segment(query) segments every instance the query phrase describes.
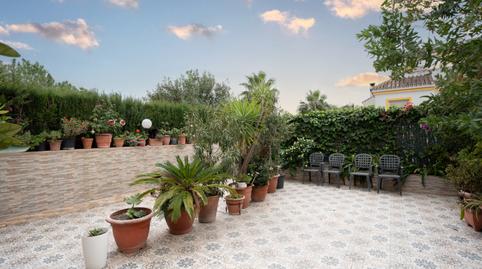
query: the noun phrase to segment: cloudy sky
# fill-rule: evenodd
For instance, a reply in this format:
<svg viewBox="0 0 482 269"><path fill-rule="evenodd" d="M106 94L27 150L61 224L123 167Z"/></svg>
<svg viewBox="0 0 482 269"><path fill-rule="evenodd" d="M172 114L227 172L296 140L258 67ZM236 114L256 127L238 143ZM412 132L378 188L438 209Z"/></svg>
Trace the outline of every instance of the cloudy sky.
<svg viewBox="0 0 482 269"><path fill-rule="evenodd" d="M47 67L57 80L67 80L79 86L107 91L117 91L126 95L143 96L165 77L177 77L189 69L207 70L231 86L236 95L242 90L239 85L248 74L263 70L276 79L280 94L280 103L284 109L293 112L309 90L318 89L328 96L328 101L334 105L357 104L369 96L368 83L385 79L384 75L374 73L370 58L354 35L370 24L378 24L380 20L379 7L382 0L180 0L173 1L138 0L24 0L3 2L0 14L0 40L17 48L25 59L39 62Z"/></svg>

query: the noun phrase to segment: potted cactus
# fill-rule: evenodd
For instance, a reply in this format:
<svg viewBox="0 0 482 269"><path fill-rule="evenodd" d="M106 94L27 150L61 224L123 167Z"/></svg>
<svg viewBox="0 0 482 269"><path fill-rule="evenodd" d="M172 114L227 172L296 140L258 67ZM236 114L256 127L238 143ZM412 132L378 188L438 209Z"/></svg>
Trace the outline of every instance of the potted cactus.
<svg viewBox="0 0 482 269"><path fill-rule="evenodd" d="M107 236L107 228L94 228L87 231L86 235L82 236L81 240L82 244L82 251L86 269L94 269L103 268L106 266L107 260L108 245Z"/></svg>

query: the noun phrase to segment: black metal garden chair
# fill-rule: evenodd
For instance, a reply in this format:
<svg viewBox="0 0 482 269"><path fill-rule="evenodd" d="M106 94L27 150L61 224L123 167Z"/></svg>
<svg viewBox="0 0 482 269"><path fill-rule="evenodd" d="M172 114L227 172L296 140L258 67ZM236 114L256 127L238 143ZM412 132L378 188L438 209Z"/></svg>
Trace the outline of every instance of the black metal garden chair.
<svg viewBox="0 0 482 269"><path fill-rule="evenodd" d="M371 189L371 177L373 174L373 169L372 167L373 163L372 156L368 154L357 154L355 157L353 166L349 166L349 186L350 190L351 188L352 181L355 185L354 181L356 176L363 177L365 177L367 182L367 188L369 192Z"/></svg>
<svg viewBox="0 0 482 269"><path fill-rule="evenodd" d="M337 187L340 188L341 175L343 172L343 167L345 159L345 155L344 155L340 153L334 153L329 156L329 165L325 171L323 171L327 174L328 182L329 184L330 182L330 176L331 174L335 175L335 176L337 180Z"/></svg>
<svg viewBox="0 0 482 269"><path fill-rule="evenodd" d="M377 194L382 189L383 179L389 179L396 180L398 188L400 195L402 195L401 178L403 174L403 168L401 165L401 161L399 156L395 155L383 155L380 157L380 161L377 175L375 176L377 184Z"/></svg>
<svg viewBox="0 0 482 269"><path fill-rule="evenodd" d="M305 173L308 173L310 182L311 180L311 174L314 173L318 173L318 183L321 183L321 179L323 176L323 168L324 154L320 152L316 152L309 155L309 166L303 168L303 173L302 180L303 184L305 180Z"/></svg>

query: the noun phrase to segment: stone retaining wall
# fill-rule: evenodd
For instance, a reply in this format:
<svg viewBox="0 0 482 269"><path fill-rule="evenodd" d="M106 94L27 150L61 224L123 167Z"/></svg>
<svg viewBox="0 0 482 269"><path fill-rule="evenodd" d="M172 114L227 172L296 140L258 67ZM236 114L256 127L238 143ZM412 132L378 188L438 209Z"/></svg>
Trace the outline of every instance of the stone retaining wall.
<svg viewBox="0 0 482 269"><path fill-rule="evenodd" d="M194 151L192 145L172 145L155 147L127 147L121 148L53 151L0 154L0 224L19 222L28 217L42 215L54 215L66 210L71 211L81 208L94 206L99 203L121 200L125 195L135 192L143 187L132 187L128 185L137 174L156 170L155 163L162 162L168 160L174 161L176 155L185 156L192 156Z"/></svg>

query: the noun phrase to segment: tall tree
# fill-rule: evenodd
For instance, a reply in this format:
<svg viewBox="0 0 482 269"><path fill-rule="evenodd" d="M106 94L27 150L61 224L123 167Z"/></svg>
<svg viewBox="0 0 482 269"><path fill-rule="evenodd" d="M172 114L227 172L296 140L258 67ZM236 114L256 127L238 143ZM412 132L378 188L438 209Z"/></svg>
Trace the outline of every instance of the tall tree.
<svg viewBox="0 0 482 269"><path fill-rule="evenodd" d="M306 102L302 101L299 106L297 110L301 113L311 112L309 111L325 110L330 109L332 106L326 102L327 97L323 94L321 94L319 90L312 91L310 90L306 97Z"/></svg>
<svg viewBox="0 0 482 269"><path fill-rule="evenodd" d="M207 72L200 74L198 70L188 70L185 75L181 75L179 79L172 80L169 78L165 78L163 82L157 85L156 89L147 93L149 100L160 100L183 103L194 104L199 104L216 105L224 102L230 99L230 88L225 84L216 82L215 77L211 74Z"/></svg>
<svg viewBox="0 0 482 269"><path fill-rule="evenodd" d="M45 69L45 67L38 63L31 63L30 61L23 59L18 63L15 59L9 64L0 64L0 83L4 85L24 86L36 87L41 88L48 87L52 87L55 83L55 81L51 74Z"/></svg>

